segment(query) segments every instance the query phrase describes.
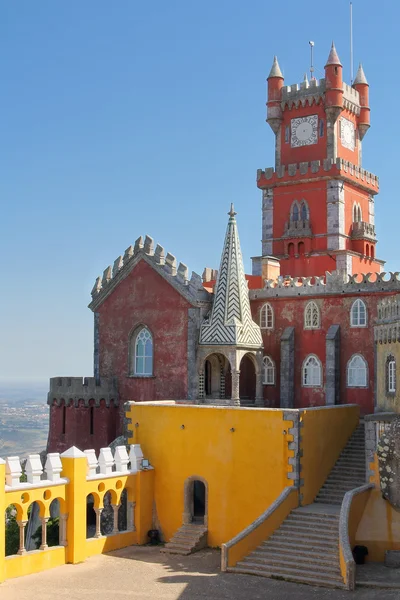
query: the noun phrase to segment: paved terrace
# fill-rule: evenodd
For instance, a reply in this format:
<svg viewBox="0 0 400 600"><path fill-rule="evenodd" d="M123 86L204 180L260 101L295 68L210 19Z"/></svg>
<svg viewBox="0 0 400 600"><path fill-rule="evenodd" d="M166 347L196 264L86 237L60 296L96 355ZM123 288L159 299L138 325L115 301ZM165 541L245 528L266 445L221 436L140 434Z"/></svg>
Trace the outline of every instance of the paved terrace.
<svg viewBox="0 0 400 600"><path fill-rule="evenodd" d="M345 591L313 587L251 576L220 573L220 552L216 550L204 550L188 557L169 556L161 554L158 547L130 547L109 554L92 557L84 563L76 565L67 565L37 574L6 581L0 585L0 598L6 600L61 600L140 600L144 599L189 600L288 600L379 600L399 600L400 590L360 588L353 593ZM392 574L396 580L400 580L400 573L392 569L384 569Z"/></svg>

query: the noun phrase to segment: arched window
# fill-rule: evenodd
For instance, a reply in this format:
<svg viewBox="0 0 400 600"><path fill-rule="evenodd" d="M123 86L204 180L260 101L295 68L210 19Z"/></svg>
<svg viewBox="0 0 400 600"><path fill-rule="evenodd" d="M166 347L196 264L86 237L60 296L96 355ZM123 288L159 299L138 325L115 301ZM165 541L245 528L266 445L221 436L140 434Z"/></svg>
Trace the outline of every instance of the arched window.
<svg viewBox="0 0 400 600"><path fill-rule="evenodd" d="M357 206L358 205L354 204L353 209L353 222L356 222L357 220Z"/></svg>
<svg viewBox="0 0 400 600"><path fill-rule="evenodd" d="M370 255L371 259L374 259L375 257L375 250L373 244L371 244L370 249Z"/></svg>
<svg viewBox="0 0 400 600"><path fill-rule="evenodd" d="M297 203L296 201L293 205L292 212L292 221L296 222L299 221L299 208Z"/></svg>
<svg viewBox="0 0 400 600"><path fill-rule="evenodd" d="M131 341L133 353L132 354L133 361L132 368L132 374L138 376L153 376L153 339L151 334L147 327L141 327L132 337Z"/></svg>
<svg viewBox="0 0 400 600"><path fill-rule="evenodd" d="M360 205L358 205L358 221L361 222L362 220L362 214Z"/></svg>
<svg viewBox="0 0 400 600"><path fill-rule="evenodd" d="M304 315L304 329L316 329L320 328L320 313L318 307L314 301L309 301L305 308Z"/></svg>
<svg viewBox="0 0 400 600"><path fill-rule="evenodd" d="M263 381L264 385L275 385L275 364L273 360L268 356L263 357Z"/></svg>
<svg viewBox="0 0 400 600"><path fill-rule="evenodd" d="M268 303L267 303L262 306L260 314L260 327L263 329L273 329L274 327L274 314L272 306Z"/></svg>
<svg viewBox="0 0 400 600"><path fill-rule="evenodd" d="M349 361L347 367L347 387L367 387L367 364L364 358L359 354L355 354Z"/></svg>
<svg viewBox="0 0 400 600"><path fill-rule="evenodd" d="M365 253L367 258L368 257L369 259L370 252L369 248L370 248L368 243L366 244L366 248Z"/></svg>
<svg viewBox="0 0 400 600"><path fill-rule="evenodd" d="M388 394L396 394L396 363L395 359L393 355L388 355L386 362L386 390Z"/></svg>
<svg viewBox="0 0 400 600"><path fill-rule="evenodd" d="M358 299L353 302L351 309L350 315L351 315L350 321L352 327L367 327L367 312L365 303L360 299Z"/></svg>
<svg viewBox="0 0 400 600"><path fill-rule="evenodd" d="M294 249L294 242L293 244L292 242L288 244L288 253L289 257L294 257L295 254Z"/></svg>
<svg viewBox="0 0 400 600"><path fill-rule="evenodd" d="M302 373L302 385L305 387L321 387L322 383L322 366L320 360L314 355L309 355L305 360L303 364Z"/></svg>
<svg viewBox="0 0 400 600"><path fill-rule="evenodd" d="M302 202L301 207L301 220L304 221L308 220L308 212L307 207L305 202Z"/></svg>

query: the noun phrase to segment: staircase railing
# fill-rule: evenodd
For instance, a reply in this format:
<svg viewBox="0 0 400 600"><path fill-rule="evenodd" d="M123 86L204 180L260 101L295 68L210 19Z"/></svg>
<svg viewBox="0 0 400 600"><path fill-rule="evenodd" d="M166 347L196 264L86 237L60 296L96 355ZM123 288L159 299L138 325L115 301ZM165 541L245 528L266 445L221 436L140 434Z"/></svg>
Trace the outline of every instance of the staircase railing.
<svg viewBox="0 0 400 600"><path fill-rule="evenodd" d="M357 528L362 516L371 491L374 487L373 483L365 485L351 490L345 494L341 507L339 525L339 542L340 564L341 573L344 580L345 585L348 590L353 591L355 588L356 564L354 560L351 547L354 543Z"/></svg>
<svg viewBox="0 0 400 600"><path fill-rule="evenodd" d="M299 499L299 488L292 486L285 488L277 499L271 504L269 508L247 527L229 541L221 546L221 570L226 571L251 552L274 533L293 509L298 507Z"/></svg>

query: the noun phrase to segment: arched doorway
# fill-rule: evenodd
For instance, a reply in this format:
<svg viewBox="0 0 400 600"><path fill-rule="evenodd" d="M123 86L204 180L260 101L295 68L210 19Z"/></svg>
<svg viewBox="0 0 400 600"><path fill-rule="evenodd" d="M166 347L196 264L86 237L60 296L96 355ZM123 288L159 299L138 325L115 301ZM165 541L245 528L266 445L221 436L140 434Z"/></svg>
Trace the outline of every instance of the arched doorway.
<svg viewBox="0 0 400 600"><path fill-rule="evenodd" d="M204 362L204 396L206 400L215 400L227 398L225 391L225 379L229 364L225 356L216 352L215 354L208 355Z"/></svg>
<svg viewBox="0 0 400 600"><path fill-rule="evenodd" d="M208 489L207 482L202 477L196 476L192 476L185 481L184 490L184 506L183 523L188 524L192 523L207 526L208 514Z"/></svg>
<svg viewBox="0 0 400 600"><path fill-rule="evenodd" d="M251 355L247 354L243 356L240 365L240 375L239 392L241 404L254 404L256 396L256 371L254 361L251 356Z"/></svg>

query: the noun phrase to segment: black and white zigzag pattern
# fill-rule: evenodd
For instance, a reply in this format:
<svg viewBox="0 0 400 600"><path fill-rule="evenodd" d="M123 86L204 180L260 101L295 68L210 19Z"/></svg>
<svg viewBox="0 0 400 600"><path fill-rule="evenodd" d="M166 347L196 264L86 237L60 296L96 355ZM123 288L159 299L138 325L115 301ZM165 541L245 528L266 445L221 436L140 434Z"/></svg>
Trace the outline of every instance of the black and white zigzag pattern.
<svg viewBox="0 0 400 600"><path fill-rule="evenodd" d="M215 297L210 319L202 324L200 335L200 344L231 345L240 344L254 346L261 346L262 342L260 329L252 319L251 315L247 283L245 277L239 239L235 219L231 217L228 224L216 287Z"/></svg>

